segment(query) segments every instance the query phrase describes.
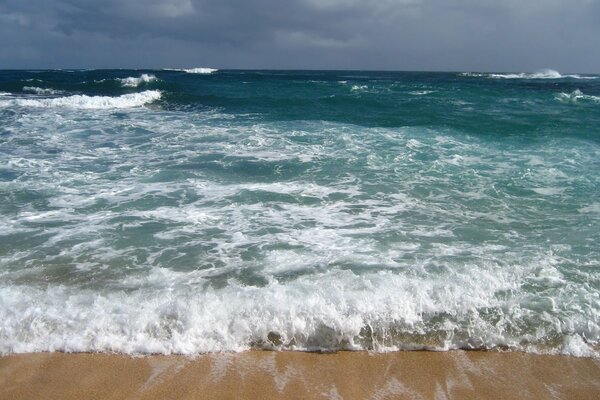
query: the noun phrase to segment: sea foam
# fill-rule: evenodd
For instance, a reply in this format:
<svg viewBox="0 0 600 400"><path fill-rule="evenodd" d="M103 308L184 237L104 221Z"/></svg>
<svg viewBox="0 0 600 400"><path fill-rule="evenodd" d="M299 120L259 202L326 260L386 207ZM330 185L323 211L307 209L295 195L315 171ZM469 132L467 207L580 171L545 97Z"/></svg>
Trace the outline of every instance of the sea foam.
<svg viewBox="0 0 600 400"><path fill-rule="evenodd" d="M145 92L126 94L117 97L77 95L63 97L44 99L32 99L20 98L0 101L0 107L13 107L52 108L61 107L81 109L102 109L139 107L157 100L161 98L161 92L156 90L143 91Z"/></svg>
<svg viewBox="0 0 600 400"><path fill-rule="evenodd" d="M217 351L239 351L255 348L273 348L299 350L369 350L384 351L417 349L446 350L460 348L493 348L498 346L543 353L559 353L593 357L594 349L581 338L598 333L597 313L591 304L584 304L580 314L570 316L568 320L551 317L552 302L540 302L535 295L523 293L520 286L537 284L526 276L532 271L509 267L505 273L499 273L491 264L473 276L466 270L449 278L444 276L422 278L385 272L357 275L351 271L335 270L303 276L286 283L274 280L262 287L243 285L230 280L225 288L215 289L206 283L211 270L183 273L156 267L144 275L121 279L121 290L89 290L60 285L45 288L0 286L0 354L42 351L114 351L126 353L192 354ZM544 346L550 327L565 337L562 345L549 349ZM514 297L506 302L497 293L511 293ZM517 333L523 325L532 327L525 332ZM568 301L567 292L559 300Z"/></svg>
<svg viewBox="0 0 600 400"><path fill-rule="evenodd" d="M245 100L239 99L247 74L215 74L200 85L189 85L194 75L156 72L165 83L161 107L135 107L160 96L160 92L121 88L113 72L58 74L56 79L30 86L68 88L86 96L39 97L20 93L26 73L0 72L0 77L15 80L0 89L17 92L0 100L0 283L0 353L51 351L117 351L125 353L185 353L261 348L298 350L503 349L600 357L599 232L598 178L597 105L589 95L598 95L596 81L573 82L535 81L543 90L531 90L531 84L482 78L479 86L450 74L394 74L385 82L365 72L360 80L322 71L326 83L350 79L342 91L338 83L316 85L302 73L265 73ZM359 96L323 107L325 96L350 91L353 84L365 84L381 94L374 103ZM471 118L448 104L473 105L478 118ZM554 96L563 91L581 105L560 104ZM504 103L506 98L534 99L530 102ZM105 78L110 85L94 85L88 80ZM207 91L224 97L216 102L205 97ZM117 107L104 112L81 109L90 107ZM141 71L130 71L118 76L139 77ZM437 91L437 95L410 96L427 91ZM264 102L276 89L280 96ZM381 91L393 84L398 90ZM410 107L401 106L408 96Z"/></svg>

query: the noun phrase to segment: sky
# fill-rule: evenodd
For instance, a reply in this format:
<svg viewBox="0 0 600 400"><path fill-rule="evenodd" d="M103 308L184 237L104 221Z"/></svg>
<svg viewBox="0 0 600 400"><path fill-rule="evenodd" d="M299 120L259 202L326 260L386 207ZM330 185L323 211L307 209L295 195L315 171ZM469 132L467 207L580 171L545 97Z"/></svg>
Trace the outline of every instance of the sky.
<svg viewBox="0 0 600 400"><path fill-rule="evenodd" d="M0 0L0 69L205 67L251 69L307 69L489 71L531 72L547 68L563 72L600 73L600 0L177 0Z"/></svg>

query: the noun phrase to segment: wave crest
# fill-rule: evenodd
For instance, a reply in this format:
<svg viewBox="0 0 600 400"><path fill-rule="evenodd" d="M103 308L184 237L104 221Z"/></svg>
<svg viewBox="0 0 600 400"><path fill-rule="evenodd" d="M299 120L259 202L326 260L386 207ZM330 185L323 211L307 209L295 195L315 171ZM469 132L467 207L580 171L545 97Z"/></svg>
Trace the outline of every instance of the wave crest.
<svg viewBox="0 0 600 400"><path fill-rule="evenodd" d="M499 277L489 274L474 278L467 274L457 275L457 281L439 279L428 281L400 276L389 272L358 277L351 272L335 270L311 277L305 276L285 285L275 281L261 288L231 282L229 286L219 289L198 290L206 280L206 272L182 273L156 267L145 276L131 276L122 281L123 288L136 287L140 289L127 293L121 290L98 293L66 286L50 286L46 289L0 286L0 339L0 354L45 351L89 352L100 351L127 353L191 354L220 351L241 351L252 349L321 350L361 350L384 351L425 349L434 350L507 348L520 351L560 353L581 356L596 356L597 313L592 304L588 304L561 324L549 314L555 302L536 304L535 295L518 291L525 278L509 275ZM495 296L500 290L518 296L507 303ZM555 336L562 342L550 347L548 338ZM548 307L539 317L535 307Z"/></svg>
<svg viewBox="0 0 600 400"><path fill-rule="evenodd" d="M220 71L218 69L205 67L195 67L197 68L181 69L166 68L163 70L170 71L175 71L188 73L193 74L211 74L215 72Z"/></svg>
<svg viewBox="0 0 600 400"><path fill-rule="evenodd" d="M550 69L545 69L530 73L484 73L464 72L459 74L460 76L471 77L485 77L493 79L563 79L567 78L576 79L597 79L597 76L585 76L574 74L563 75L558 71Z"/></svg>
<svg viewBox="0 0 600 400"><path fill-rule="evenodd" d="M145 92L127 94L115 97L103 96L71 95L73 96L44 99L27 99L21 98L8 100L0 102L0 107L20 107L51 108L60 107L82 109L98 109L127 108L140 107L144 105L160 99L162 95L160 91L155 90L143 91Z"/></svg>
<svg viewBox="0 0 600 400"><path fill-rule="evenodd" d="M148 83L150 82L157 81L158 80L156 76L155 75L147 74L143 74L139 77L130 77L119 79L120 82L123 87L136 87L144 83Z"/></svg>
<svg viewBox="0 0 600 400"><path fill-rule="evenodd" d="M586 100L591 101L600 102L600 96L587 95L582 92L578 89L577 89L570 93L566 93L562 92L556 96L557 99L564 102L574 103L580 100Z"/></svg>
<svg viewBox="0 0 600 400"><path fill-rule="evenodd" d="M63 93L62 91L57 90L49 88L42 88L38 87L24 86L23 91L27 92L31 92L40 95L55 95Z"/></svg>

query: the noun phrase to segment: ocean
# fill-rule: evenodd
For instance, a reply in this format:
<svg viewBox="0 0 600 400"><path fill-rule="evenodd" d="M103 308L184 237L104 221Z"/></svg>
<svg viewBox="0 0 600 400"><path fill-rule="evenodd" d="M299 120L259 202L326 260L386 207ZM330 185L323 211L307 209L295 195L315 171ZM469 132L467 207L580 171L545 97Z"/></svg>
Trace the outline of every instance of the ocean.
<svg viewBox="0 0 600 400"><path fill-rule="evenodd" d="M185 354L253 349L394 351L407 350L493 349L596 357L600 355L600 76L543 71L532 73L309 71L254 71L196 69L0 71L0 354L47 351Z"/></svg>

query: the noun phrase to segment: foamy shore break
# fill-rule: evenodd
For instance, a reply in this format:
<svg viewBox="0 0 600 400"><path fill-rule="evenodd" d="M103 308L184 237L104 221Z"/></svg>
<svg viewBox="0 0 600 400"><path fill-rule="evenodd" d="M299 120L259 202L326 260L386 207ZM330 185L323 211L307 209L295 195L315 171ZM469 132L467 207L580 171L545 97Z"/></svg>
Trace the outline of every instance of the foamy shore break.
<svg viewBox="0 0 600 400"><path fill-rule="evenodd" d="M301 398L306 399L497 399L504 398L537 399L555 398L584 399L597 398L600 393L600 360L565 356L536 355L514 352L453 351L449 352L398 352L379 354L364 352L311 353L298 352L249 351L240 353L215 353L192 358L184 356L157 356L135 357L111 354L75 353L35 353L0 357L0 398L21 399L37 398L66 400L87 398L118 399L132 398L145 399Z"/></svg>

